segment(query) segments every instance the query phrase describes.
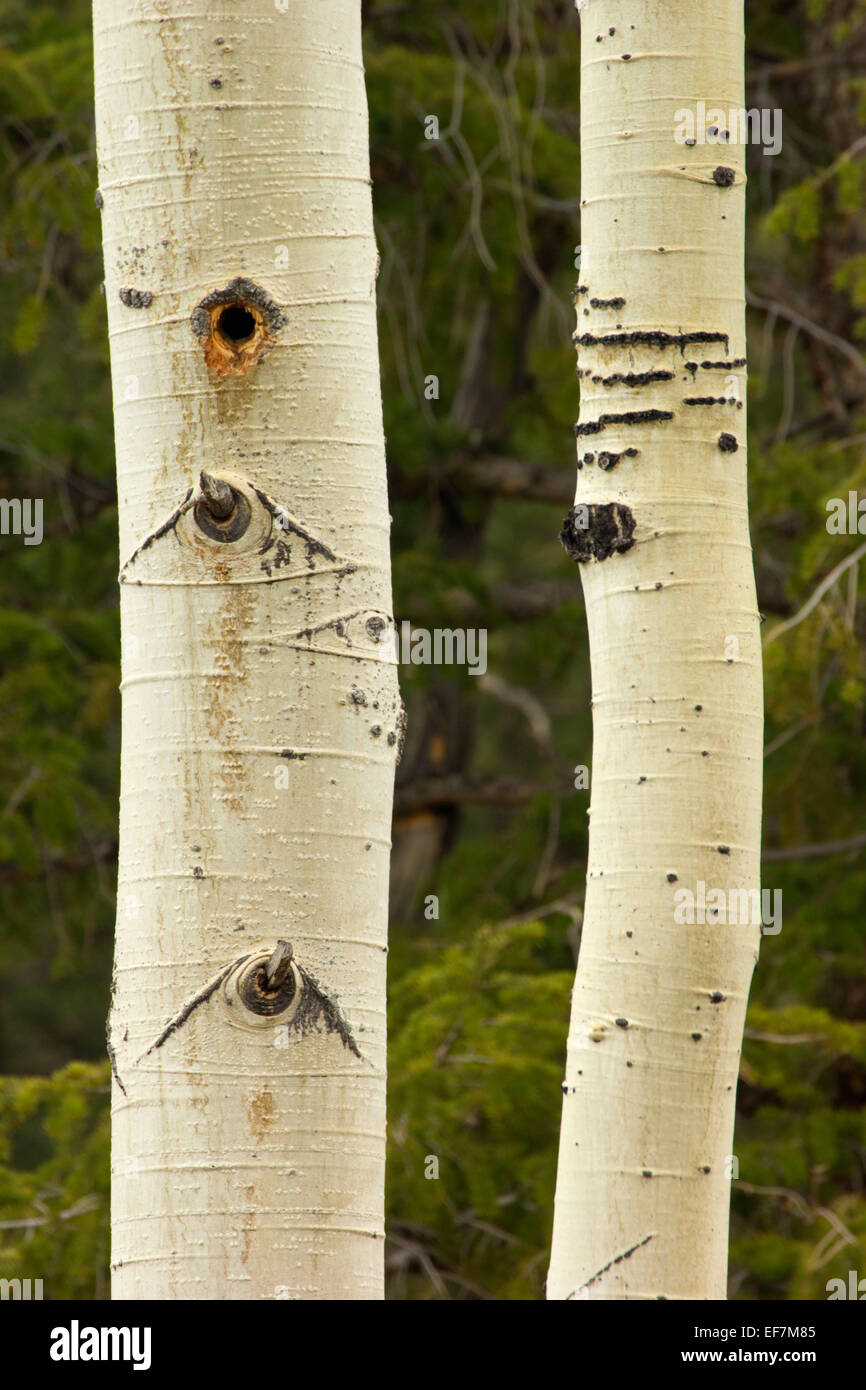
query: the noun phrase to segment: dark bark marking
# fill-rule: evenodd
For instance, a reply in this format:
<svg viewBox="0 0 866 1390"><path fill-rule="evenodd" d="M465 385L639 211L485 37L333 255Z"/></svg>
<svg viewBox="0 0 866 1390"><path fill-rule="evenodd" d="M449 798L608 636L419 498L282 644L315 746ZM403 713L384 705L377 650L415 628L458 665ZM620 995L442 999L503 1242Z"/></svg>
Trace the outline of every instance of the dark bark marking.
<svg viewBox="0 0 866 1390"><path fill-rule="evenodd" d="M719 342L725 344L725 351L729 352L729 335L723 333L700 330L673 334L659 330L634 330L620 333L599 335L590 333L573 334L573 340L583 346L628 346L641 344L658 348L677 347L682 351L686 345L693 343L706 343Z"/></svg>
<svg viewBox="0 0 866 1390"><path fill-rule="evenodd" d="M638 455L640 451L636 448L630 447L618 453L606 451L599 453L598 458L598 464L601 469L607 471L614 467L622 457L633 457Z"/></svg>
<svg viewBox="0 0 866 1390"><path fill-rule="evenodd" d="M116 1058L116 1053L111 1041L111 1026L110 1017L106 1019L106 1048L110 1063L111 1071L114 1078L125 1097L127 1093L118 1072Z"/></svg>
<svg viewBox="0 0 866 1390"><path fill-rule="evenodd" d="M148 290L142 290L127 287L119 289L119 297L122 303L128 307L135 308L148 308L152 302L154 297L152 292Z"/></svg>
<svg viewBox="0 0 866 1390"><path fill-rule="evenodd" d="M244 954L225 967L186 1003L182 1008L165 1026L162 1032L142 1056L141 1060L155 1050L161 1047L168 1038L183 1025L199 1005L209 999L233 970L250 957Z"/></svg>
<svg viewBox="0 0 866 1390"><path fill-rule="evenodd" d="M181 503L164 523L163 523L139 545L124 565L120 577L122 582L124 573L143 552L169 532L175 530L180 519L192 504L193 490L191 486L187 491Z"/></svg>
<svg viewBox="0 0 866 1390"><path fill-rule="evenodd" d="M560 534L560 541L569 557L579 563L585 563L593 559L601 561L614 554L625 553L635 544L633 535L636 523L631 509L623 504L613 502L605 504L580 504L574 507L564 520Z"/></svg>
<svg viewBox="0 0 866 1390"><path fill-rule="evenodd" d="M283 531L291 531L304 541L308 567L312 569L317 554L332 562L336 562L337 555L326 545L314 537L292 518L259 488L253 486L253 490L258 499ZM270 575L270 563L262 561L262 567ZM286 562L284 558L275 561L275 567Z"/></svg>
<svg viewBox="0 0 866 1390"><path fill-rule="evenodd" d="M297 1011L286 1026L304 1035L314 1031L320 1032L320 1021L328 1033L335 1032L345 1047L361 1060L362 1055L355 1040L351 1029L335 1001L329 998L317 981L308 971L295 962L304 986Z"/></svg>
<svg viewBox="0 0 866 1390"><path fill-rule="evenodd" d="M606 387L621 384L630 388L635 388L658 381L674 380L675 373L667 370L658 370L639 373L615 373L609 376L593 375L591 380L596 384L602 384Z"/></svg>
<svg viewBox="0 0 866 1390"><path fill-rule="evenodd" d="M629 425L670 420L674 418L674 412L656 409L649 409L640 411L602 414L597 420L575 425L574 432L577 437L585 435L599 433L609 425L618 424Z"/></svg>
<svg viewBox="0 0 866 1390"><path fill-rule="evenodd" d="M607 1271L616 1265L628 1259L638 1250L650 1242L655 1237L651 1234L611 1260L600 1269L588 1280L569 1295L566 1301L574 1298L576 1294L582 1292L600 1279Z"/></svg>

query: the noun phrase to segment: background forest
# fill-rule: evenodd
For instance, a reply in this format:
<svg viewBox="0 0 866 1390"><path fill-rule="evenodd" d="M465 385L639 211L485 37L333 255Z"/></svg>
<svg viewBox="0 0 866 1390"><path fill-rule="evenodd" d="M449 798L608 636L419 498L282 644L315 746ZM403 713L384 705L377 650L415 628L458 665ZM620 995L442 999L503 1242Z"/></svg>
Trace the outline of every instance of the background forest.
<svg viewBox="0 0 866 1390"><path fill-rule="evenodd" d="M392 1299L540 1299L549 1247L569 995L580 937L589 791L575 786L575 768L592 763L589 668L579 574L556 539L574 494L577 387L571 338L579 224L579 26L572 0L476 0L472 3L363 3L376 225L382 263L378 292L391 499L396 617L423 626L487 628L488 673L403 665L400 680L410 719L395 801L390 957L389 1288ZM746 105L784 112L782 152L749 147L749 444L752 533L765 644L767 699L764 887L783 890L783 930L764 939L746 1028L733 1167L730 1297L741 1299L824 1299L827 1280L866 1269L866 661L866 608L858 583L859 536L827 533L827 501L866 491L866 12L864 0L748 0ZM0 212L0 495L45 499L43 544L0 536L0 1277L43 1277L46 1297L108 1297L108 1074L104 1035L112 957L119 749L118 568L113 436L92 117L90 15L88 0L0 0L0 149L5 195ZM439 1156L439 1180L425 1178L425 1155Z"/></svg>

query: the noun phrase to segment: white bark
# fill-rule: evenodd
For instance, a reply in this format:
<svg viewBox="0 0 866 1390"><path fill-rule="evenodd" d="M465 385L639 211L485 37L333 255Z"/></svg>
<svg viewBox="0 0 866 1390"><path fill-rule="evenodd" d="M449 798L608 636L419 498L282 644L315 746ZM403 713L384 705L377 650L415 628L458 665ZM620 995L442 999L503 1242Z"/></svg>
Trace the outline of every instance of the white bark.
<svg viewBox="0 0 866 1390"><path fill-rule="evenodd" d="M393 652L386 491L374 295L377 258L373 234L359 0L256 0L217 11L190 0L94 0L97 130L117 447L123 643L123 749L115 994L109 1026L114 1062L112 1200L114 1298L373 1299L382 1297L385 1112L385 956L391 799L402 717ZM271 1017L245 1007L241 975L268 957L282 938L295 949L282 991L258 996ZM250 317L221 318L233 303Z"/></svg>
<svg viewBox="0 0 866 1390"><path fill-rule="evenodd" d="M677 111L702 101L727 113L743 106L743 0L650 4L643 0L587 0L581 7L582 258L575 302L581 394L576 511L565 539L581 566L591 649L594 734L590 842L584 925L572 1006L548 1296L553 1299L724 1298L735 1091L746 1003L760 935L758 922L678 924L674 917L679 890L753 890L759 883L762 711L759 630L747 518L744 293L743 279L745 151L743 144L676 144Z"/></svg>

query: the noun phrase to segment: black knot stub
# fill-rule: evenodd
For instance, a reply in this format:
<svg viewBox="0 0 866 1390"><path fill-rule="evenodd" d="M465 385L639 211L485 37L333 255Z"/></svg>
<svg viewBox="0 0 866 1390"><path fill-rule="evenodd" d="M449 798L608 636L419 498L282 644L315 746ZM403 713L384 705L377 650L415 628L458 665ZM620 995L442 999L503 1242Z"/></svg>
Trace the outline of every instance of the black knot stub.
<svg viewBox="0 0 866 1390"><path fill-rule="evenodd" d="M285 1013L294 1001L297 987L295 973L291 967L291 945L282 941L266 962L258 962L243 972L238 982L237 989L238 999L248 1011L261 1017L272 1017ZM279 962L272 968L275 956L279 954L284 947L288 947L288 956L282 954Z"/></svg>
<svg viewBox="0 0 866 1390"><path fill-rule="evenodd" d="M713 172L712 178L715 184L721 187L730 187L735 181L736 176L734 169L727 166L717 166Z"/></svg>
<svg viewBox="0 0 866 1390"><path fill-rule="evenodd" d="M720 450L726 453L732 453L737 451L739 446L736 437L729 433L724 432L719 435L717 443Z"/></svg>
<svg viewBox="0 0 866 1390"><path fill-rule="evenodd" d="M250 504L245 496L222 479L203 471L200 475L201 495L195 504L193 514L195 522L199 529L211 539L226 543L240 539L248 529L251 518Z"/></svg>

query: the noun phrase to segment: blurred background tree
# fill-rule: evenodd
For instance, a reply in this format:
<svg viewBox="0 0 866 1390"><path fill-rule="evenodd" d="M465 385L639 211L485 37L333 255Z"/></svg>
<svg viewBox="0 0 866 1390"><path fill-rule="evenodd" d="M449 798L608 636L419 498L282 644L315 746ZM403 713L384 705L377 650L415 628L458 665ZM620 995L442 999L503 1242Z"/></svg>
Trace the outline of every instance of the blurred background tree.
<svg viewBox="0 0 866 1390"><path fill-rule="evenodd" d="M364 0L376 225L382 260L378 289L392 509L396 617L424 627L486 627L489 645L486 676L451 667L401 667L410 728L398 778L392 881L388 1287L394 1299L540 1298L547 1265L569 995L580 934L589 792L575 788L575 767L592 764L588 658L579 577L555 539L574 492L576 395L570 298L579 243L579 23L571 0L477 0L473 6ZM866 490L866 11L864 0L757 0L747 7L747 106L784 111L782 152L749 148L750 446L752 527L767 657L765 886L783 890L783 931L765 939L752 998L740 1084L732 1186L731 1297L743 1299L824 1298L827 1279L866 1269L866 741L865 615L858 591L857 536L827 534L827 500ZM112 953L119 741L116 494L91 107L90 10L85 0L0 0L0 152L7 195L0 212L0 496L44 498L44 543L0 536L0 701L4 733L0 780L0 1277L43 1277L46 1297L107 1298L108 1087L103 1045Z"/></svg>

